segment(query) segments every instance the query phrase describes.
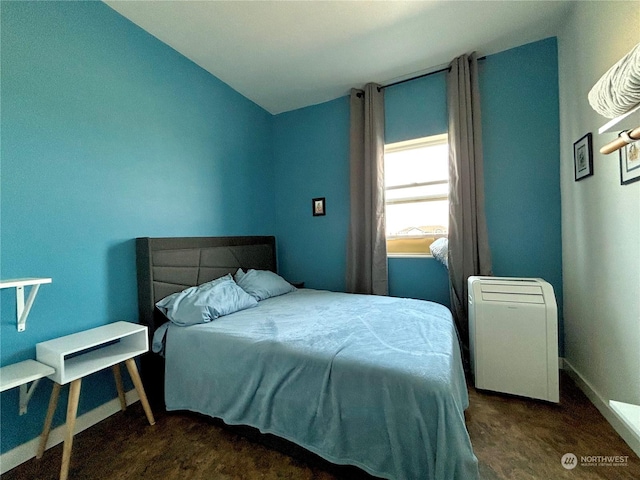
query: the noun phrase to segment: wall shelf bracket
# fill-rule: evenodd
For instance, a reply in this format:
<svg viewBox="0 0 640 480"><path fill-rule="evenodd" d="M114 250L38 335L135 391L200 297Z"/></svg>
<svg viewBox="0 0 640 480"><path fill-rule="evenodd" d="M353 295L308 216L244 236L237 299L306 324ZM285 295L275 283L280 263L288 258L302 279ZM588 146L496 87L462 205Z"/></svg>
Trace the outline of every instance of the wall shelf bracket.
<svg viewBox="0 0 640 480"><path fill-rule="evenodd" d="M23 415L27 413L27 406L40 380L41 379L35 379L29 387L25 384L20 385L19 390L19 415Z"/></svg>
<svg viewBox="0 0 640 480"><path fill-rule="evenodd" d="M20 333L26 329L26 321L39 289L40 285L53 282L51 278L25 278L21 279L5 280L0 281L0 289L7 288L16 288L16 302L17 324L17 329ZM31 285L31 288L25 304L25 293L24 288Z"/></svg>
<svg viewBox="0 0 640 480"><path fill-rule="evenodd" d="M33 360L26 360L21 362L13 364L0 368L0 392L13 388L19 387L19 415L27 414L27 406L41 378L55 374L55 369L49 366ZM27 385L32 382L30 387Z"/></svg>

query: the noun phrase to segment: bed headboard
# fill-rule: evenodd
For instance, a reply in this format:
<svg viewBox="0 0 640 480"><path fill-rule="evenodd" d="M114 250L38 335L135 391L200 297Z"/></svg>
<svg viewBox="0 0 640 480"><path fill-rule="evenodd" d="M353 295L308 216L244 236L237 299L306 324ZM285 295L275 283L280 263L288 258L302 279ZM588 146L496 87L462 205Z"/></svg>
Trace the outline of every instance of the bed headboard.
<svg viewBox="0 0 640 480"><path fill-rule="evenodd" d="M212 237L136 238L136 246L139 318L141 323L148 326L150 335L167 319L155 307L155 303L166 296L192 286L201 284L234 272L239 268L276 271L275 236L245 236L243 237Z"/></svg>
<svg viewBox="0 0 640 480"><path fill-rule="evenodd" d="M155 306L155 303L166 296L192 286L198 285L236 271L238 268L277 271L275 236L245 236L243 237L210 237L136 238L136 246L139 322L149 327L150 341L156 329L168 320ZM155 408L164 408L164 359L158 355L150 353L141 358L142 375L147 395Z"/></svg>

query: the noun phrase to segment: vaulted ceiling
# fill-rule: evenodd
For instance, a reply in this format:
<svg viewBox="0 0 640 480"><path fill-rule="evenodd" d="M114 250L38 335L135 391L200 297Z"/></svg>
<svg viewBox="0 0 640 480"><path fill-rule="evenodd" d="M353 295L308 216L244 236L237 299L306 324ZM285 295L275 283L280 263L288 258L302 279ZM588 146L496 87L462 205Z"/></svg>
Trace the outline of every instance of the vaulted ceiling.
<svg viewBox="0 0 640 480"><path fill-rule="evenodd" d="M385 84L442 67L458 55L476 50L480 56L490 54L554 35L573 2L569 1L286 1L123 1L105 0L109 6L270 112L275 114L326 101L344 95L353 87L360 87L369 81Z"/></svg>

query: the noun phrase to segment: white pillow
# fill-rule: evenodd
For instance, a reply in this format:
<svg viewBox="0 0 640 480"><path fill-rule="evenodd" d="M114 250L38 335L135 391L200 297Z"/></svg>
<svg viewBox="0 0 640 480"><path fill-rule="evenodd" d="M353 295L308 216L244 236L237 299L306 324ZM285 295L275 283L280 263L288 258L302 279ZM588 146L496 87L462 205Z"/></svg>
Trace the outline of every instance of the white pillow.
<svg viewBox="0 0 640 480"><path fill-rule="evenodd" d="M448 237L441 237L434 241L430 246L431 254L448 268Z"/></svg>

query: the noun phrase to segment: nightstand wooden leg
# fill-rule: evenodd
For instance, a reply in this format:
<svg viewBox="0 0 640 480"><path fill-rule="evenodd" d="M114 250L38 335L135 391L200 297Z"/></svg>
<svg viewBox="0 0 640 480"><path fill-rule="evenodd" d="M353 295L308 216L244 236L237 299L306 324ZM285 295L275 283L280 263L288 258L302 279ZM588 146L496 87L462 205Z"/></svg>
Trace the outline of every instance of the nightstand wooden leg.
<svg viewBox="0 0 640 480"><path fill-rule="evenodd" d="M66 434L63 447L63 454L60 475L60 480L67 480L68 476L74 433L79 398L81 385L81 379L78 379L71 382L68 401L66 424Z"/></svg>
<svg viewBox="0 0 640 480"><path fill-rule="evenodd" d="M54 381L48 408L42 433L41 432L40 441L36 457L38 459L42 458L46 447L53 419L57 406L61 385L55 382Z"/></svg>
<svg viewBox="0 0 640 480"><path fill-rule="evenodd" d="M115 364L117 365L112 366L115 381L119 399L121 408L121 411L125 411L127 406L125 396L121 373L119 364Z"/></svg>
<svg viewBox="0 0 640 480"><path fill-rule="evenodd" d="M126 366L128 370L137 392L150 425L154 425L155 421L140 377L138 371L134 358L130 358L125 361Z"/></svg>

